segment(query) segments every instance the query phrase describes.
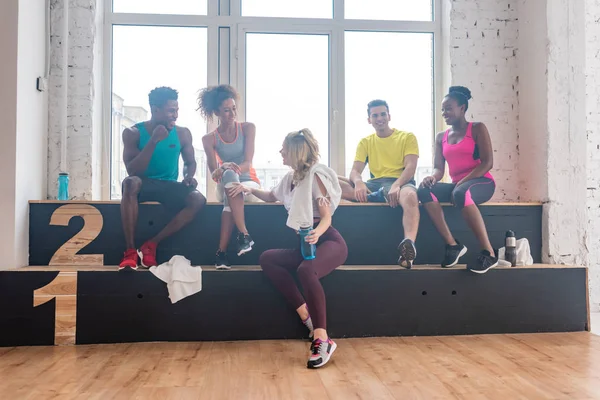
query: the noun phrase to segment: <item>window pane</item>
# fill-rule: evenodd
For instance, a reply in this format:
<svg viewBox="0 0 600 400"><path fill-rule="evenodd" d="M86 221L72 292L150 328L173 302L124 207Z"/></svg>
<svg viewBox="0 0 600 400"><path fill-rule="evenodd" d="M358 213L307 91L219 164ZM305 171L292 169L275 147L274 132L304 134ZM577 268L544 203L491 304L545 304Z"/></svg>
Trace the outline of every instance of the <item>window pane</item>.
<svg viewBox="0 0 600 400"><path fill-rule="evenodd" d="M333 4L332 0L242 0L242 16L274 17L307 18L333 18Z"/></svg>
<svg viewBox="0 0 600 400"><path fill-rule="evenodd" d="M368 122L367 105L370 100L381 99L388 101L391 119L390 127L414 133L418 140L420 156L415 179L419 182L432 171L433 121L433 72L432 53L433 39L431 34L414 33L345 32L345 82L346 176L349 176L358 143L364 137L376 131ZM364 57L369 54L384 55L385 62L379 61L374 65L372 61ZM363 178L367 180L369 176L367 167Z"/></svg>
<svg viewBox="0 0 600 400"><path fill-rule="evenodd" d="M284 138L290 132L306 128L310 129L319 142L322 163L328 164L329 112L329 89L328 84L329 48L328 35L246 34L246 120L256 124L257 130L255 153L253 163L264 188L272 188L289 169L282 164L282 159L279 153Z"/></svg>
<svg viewBox="0 0 600 400"><path fill-rule="evenodd" d="M359 0L345 0L344 17L348 19L394 20L433 21L432 0Z"/></svg>
<svg viewBox="0 0 600 400"><path fill-rule="evenodd" d="M159 14L202 15L207 15L207 0L171 0L167 1L163 0L113 0L113 12L118 13L136 13Z"/></svg>
<svg viewBox="0 0 600 400"><path fill-rule="evenodd" d="M118 26L113 28L113 54L112 123L111 182L111 198L117 199L121 198L121 182L127 175L122 158L122 133L124 129L142 121L150 119L150 108L148 104L148 93L157 86L169 86L179 91L179 113L177 125L189 128L192 133L196 159L198 164L196 176L201 191L206 194L206 159L200 139L206 132L206 125L196 110L196 99L198 90L207 84L207 28L201 28ZM156 54L156 48L168 49L168 56L151 57L147 54ZM180 158L180 180L182 176L182 163Z"/></svg>

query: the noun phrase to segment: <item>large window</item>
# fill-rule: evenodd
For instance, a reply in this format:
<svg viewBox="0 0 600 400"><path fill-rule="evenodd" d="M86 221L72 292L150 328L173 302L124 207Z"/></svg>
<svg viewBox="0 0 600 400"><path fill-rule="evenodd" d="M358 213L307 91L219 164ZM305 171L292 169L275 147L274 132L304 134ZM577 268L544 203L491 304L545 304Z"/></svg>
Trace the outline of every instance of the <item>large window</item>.
<svg viewBox="0 0 600 400"><path fill-rule="evenodd" d="M258 128L253 164L264 188L273 188L287 171L278 152L286 133L308 127L320 142L321 162L328 164L341 175L348 176L359 140L374 131L367 121L366 104L377 97L390 103L391 127L415 133L419 141L420 157L416 180L431 172L437 104L435 78L438 68L439 25L438 0L370 0L170 0L108 0L106 7L105 52L111 56L107 63L106 108L106 118L111 118L110 162L105 165L111 176L111 198L120 198L120 187L126 173L122 160L122 132L124 128L150 118L147 93L156 86L171 86L180 92L178 124L190 128L193 134L198 164L197 179L209 200L214 200L214 192L201 143L201 136L217 128L217 121L207 124L198 114L196 100L198 90L208 85L231 84L239 91L238 120L254 122Z"/></svg>
<svg viewBox="0 0 600 400"><path fill-rule="evenodd" d="M201 138L206 132L206 126L195 111L197 91L207 84L207 28L138 26L113 26L113 59L112 100L112 151L111 174L111 198L121 198L121 182L127 175L122 158L122 134L123 130L139 122L150 119L150 108L148 102L148 93L156 87L167 86L174 88L179 92L179 113L177 125L189 128L192 134L198 168L196 174L200 190L206 192L206 164L204 151L201 144ZM182 175L183 164L180 160L180 179Z"/></svg>
<svg viewBox="0 0 600 400"><path fill-rule="evenodd" d="M279 152L286 134L308 127L320 143L321 162L329 163L328 143L329 139L329 83L328 79L329 67L329 37L325 35L304 35L248 33L246 40L246 119L256 124L257 128L254 163L259 179L267 186L274 176L277 182L289 170L282 163L282 159Z"/></svg>
<svg viewBox="0 0 600 400"><path fill-rule="evenodd" d="M367 104L370 100L384 99L390 107L391 127L414 133L418 139L420 153L419 162L415 179L418 182L431 173L433 136L434 125L432 116L434 111L432 99L433 87L433 67L432 63L433 47L433 38L431 34L422 33L352 32L345 32L345 102L346 116L345 120L346 176L349 175L355 156L355 150L360 139L374 132L374 128L368 123ZM377 60L377 66L363 62L366 54ZM368 164L362 178L369 179Z"/></svg>

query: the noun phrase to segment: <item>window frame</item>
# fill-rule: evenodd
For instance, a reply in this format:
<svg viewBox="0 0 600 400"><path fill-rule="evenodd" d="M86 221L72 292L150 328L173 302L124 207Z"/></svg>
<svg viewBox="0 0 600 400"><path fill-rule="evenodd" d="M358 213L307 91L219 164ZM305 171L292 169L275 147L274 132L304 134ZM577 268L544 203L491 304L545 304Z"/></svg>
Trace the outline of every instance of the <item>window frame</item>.
<svg viewBox="0 0 600 400"><path fill-rule="evenodd" d="M433 54L432 99L434 112L432 118L434 128L433 137L442 125L440 113L440 104L443 94L444 64L442 42L442 0L432 0L433 21L367 20L344 20L344 0L332 0L333 19L313 18L241 17L241 0L208 0L208 15L173 15L112 12L112 0L104 0L103 63L103 90L102 113L105 126L103 131L102 184L102 200L111 200L111 182L112 134L111 130L112 90L112 33L114 25L151 26L207 27L208 44L207 85L233 84L245 100L245 66L246 33L329 34L329 165L337 172L345 176L345 153L355 149L345 149L345 31L393 32L398 33L431 33L433 38ZM209 201L215 201L214 184L207 173L206 194ZM245 101L238 105L239 119L245 120ZM207 132L217 129L217 122L207 123Z"/></svg>

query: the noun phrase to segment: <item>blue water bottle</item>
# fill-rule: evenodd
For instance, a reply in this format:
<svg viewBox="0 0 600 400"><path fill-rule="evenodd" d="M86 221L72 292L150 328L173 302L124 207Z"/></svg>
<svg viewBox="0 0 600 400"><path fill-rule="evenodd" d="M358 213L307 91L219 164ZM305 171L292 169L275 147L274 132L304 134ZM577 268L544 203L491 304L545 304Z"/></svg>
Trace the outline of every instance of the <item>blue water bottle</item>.
<svg viewBox="0 0 600 400"><path fill-rule="evenodd" d="M68 189L69 181L69 174L64 172L60 172L62 173L59 173L58 182L58 200L63 201L67 201L69 198L69 193Z"/></svg>
<svg viewBox="0 0 600 400"><path fill-rule="evenodd" d="M314 229L310 227L301 227L299 231L300 241L300 247L302 256L306 260L310 260L316 258L316 247L314 244L310 244L305 240L307 235Z"/></svg>

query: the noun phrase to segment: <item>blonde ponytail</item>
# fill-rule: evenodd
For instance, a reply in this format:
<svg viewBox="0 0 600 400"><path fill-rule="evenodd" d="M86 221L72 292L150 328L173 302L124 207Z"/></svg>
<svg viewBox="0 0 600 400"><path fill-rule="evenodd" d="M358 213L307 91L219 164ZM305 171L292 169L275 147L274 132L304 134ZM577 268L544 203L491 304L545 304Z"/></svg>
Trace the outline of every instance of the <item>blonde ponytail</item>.
<svg viewBox="0 0 600 400"><path fill-rule="evenodd" d="M318 162L319 158L319 148L318 143L309 129L305 128L301 130L289 133L284 140L284 144L287 149L291 167L294 170L293 181L297 183L303 180L312 166Z"/></svg>

